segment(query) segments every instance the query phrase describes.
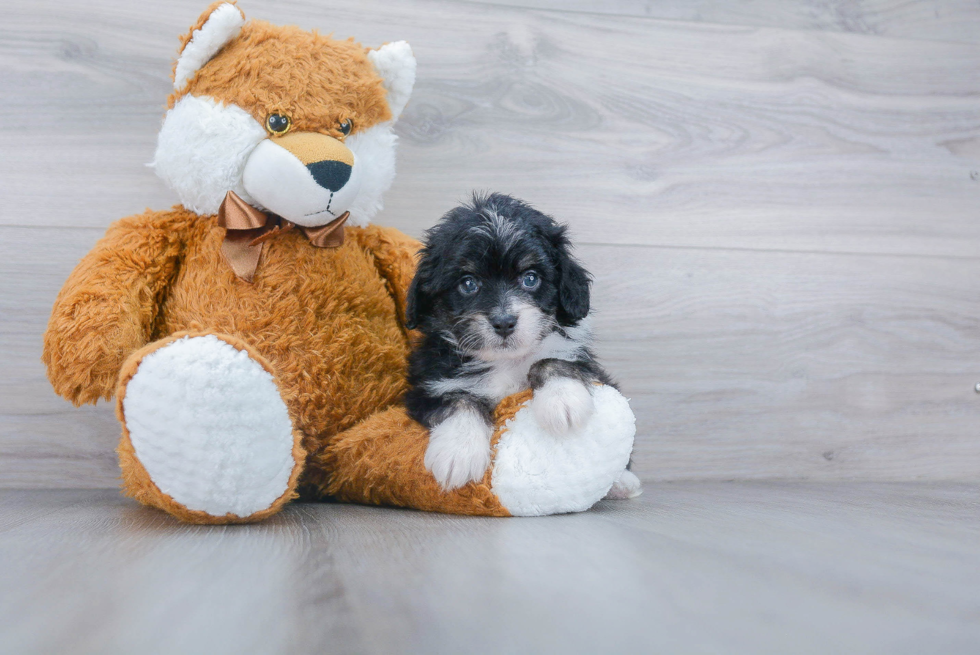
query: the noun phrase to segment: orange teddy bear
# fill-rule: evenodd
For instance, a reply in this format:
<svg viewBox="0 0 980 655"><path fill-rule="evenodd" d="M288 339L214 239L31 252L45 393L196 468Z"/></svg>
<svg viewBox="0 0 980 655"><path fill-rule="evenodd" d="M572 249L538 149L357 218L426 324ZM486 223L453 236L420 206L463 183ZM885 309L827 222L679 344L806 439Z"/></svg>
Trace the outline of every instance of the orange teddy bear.
<svg viewBox="0 0 980 655"><path fill-rule="evenodd" d="M396 170L394 125L414 85L416 63L408 44L398 41L370 51L355 43L245 18L232 2L213 3L184 38L174 70L174 86L153 162L156 172L177 192L182 204L167 211L150 211L118 221L75 269L57 298L45 337L43 358L55 390L77 405L115 397L123 435L118 449L125 493L189 522L224 523L263 519L298 495L478 515L541 514L584 510L602 498L623 472L633 444L633 416L625 400L611 387L596 390L597 412L582 434L562 440L539 432L524 407L531 392L505 399L498 409L493 461L483 480L446 493L422 464L428 434L400 408L410 336L404 325L404 298L414 271L417 242L395 230L369 225Z"/></svg>

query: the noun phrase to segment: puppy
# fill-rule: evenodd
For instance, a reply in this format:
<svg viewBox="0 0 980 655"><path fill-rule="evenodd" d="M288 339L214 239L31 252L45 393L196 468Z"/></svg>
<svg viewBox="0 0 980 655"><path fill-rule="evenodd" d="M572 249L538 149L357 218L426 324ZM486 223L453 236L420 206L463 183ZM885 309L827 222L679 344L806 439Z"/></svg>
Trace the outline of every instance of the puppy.
<svg viewBox="0 0 980 655"><path fill-rule="evenodd" d="M614 384L590 351L592 337L587 318L590 306L590 276L572 256L566 227L519 200L497 193L487 196L475 195L471 204L452 209L426 235L417 272L408 292L406 325L423 333L423 339L410 356L406 406L410 417L431 429L424 464L444 489L453 489L482 478L489 464L494 408L504 397L530 387L535 390L530 409L541 426L559 436L580 429L593 414L592 383Z"/></svg>

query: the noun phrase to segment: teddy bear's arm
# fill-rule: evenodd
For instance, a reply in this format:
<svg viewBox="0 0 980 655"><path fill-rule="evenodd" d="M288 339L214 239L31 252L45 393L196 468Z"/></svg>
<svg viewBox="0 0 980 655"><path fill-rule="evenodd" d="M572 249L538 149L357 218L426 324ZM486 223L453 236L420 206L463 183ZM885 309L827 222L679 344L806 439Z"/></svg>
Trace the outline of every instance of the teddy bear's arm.
<svg viewBox="0 0 980 655"><path fill-rule="evenodd" d="M180 212L149 212L126 218L111 225L106 234L74 269L56 299L44 338L43 358L49 379L56 392L75 404L94 403L100 398L109 399L114 394L118 373L127 356L150 341L159 305L176 270L182 249Z"/></svg>
<svg viewBox="0 0 980 655"><path fill-rule="evenodd" d="M373 256L380 275L386 280L390 292L395 301L399 320L404 327L405 311L407 293L416 269L416 255L421 247L421 243L394 228L371 226L361 234L362 244Z"/></svg>

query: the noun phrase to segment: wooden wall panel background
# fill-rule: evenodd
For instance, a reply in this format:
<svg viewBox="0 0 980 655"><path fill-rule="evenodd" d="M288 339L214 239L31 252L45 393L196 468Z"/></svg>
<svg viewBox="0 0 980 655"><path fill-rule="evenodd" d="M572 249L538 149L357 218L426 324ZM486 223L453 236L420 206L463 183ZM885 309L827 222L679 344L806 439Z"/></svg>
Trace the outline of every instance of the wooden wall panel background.
<svg viewBox="0 0 980 655"><path fill-rule="evenodd" d="M495 189L521 196L571 224L583 258L596 275L597 322L603 355L632 401L638 417L637 470L646 479L976 479L980 471L980 302L980 4L964 2L675 2L511 0L491 3L430 1L340 3L241 1L247 15L356 37L367 45L407 38L419 59L419 83L400 124L400 172L379 221L417 235L471 189ZM178 37L208 3L183 0L154 6L99 0L85 5L57 2L4 3L0 47L0 362L0 487L98 487L116 484L114 445L118 432L110 405L75 409L51 393L39 361L41 336L53 298L68 273L112 220L148 207L169 207L176 199L143 164L151 159Z"/></svg>
<svg viewBox="0 0 980 655"><path fill-rule="evenodd" d="M606 0L600 3L593 0L482 0L486 3L507 6L710 23L855 33L905 38L980 43L980 15L974 0L937 0L932 2L893 0L744 0L726 2L722 0Z"/></svg>

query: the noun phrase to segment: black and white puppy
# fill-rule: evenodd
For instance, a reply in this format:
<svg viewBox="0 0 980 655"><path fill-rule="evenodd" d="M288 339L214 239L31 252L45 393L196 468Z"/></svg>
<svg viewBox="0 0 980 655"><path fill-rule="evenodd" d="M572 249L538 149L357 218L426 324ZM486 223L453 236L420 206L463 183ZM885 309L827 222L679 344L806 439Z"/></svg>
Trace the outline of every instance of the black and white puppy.
<svg viewBox="0 0 980 655"><path fill-rule="evenodd" d="M591 333L587 318L590 307L590 276L571 254L567 228L520 200L497 193L487 196L474 196L472 204L456 207L426 234L417 272L409 290L406 313L408 327L422 331L424 338L409 358L409 389L405 399L409 416L431 429L424 464L444 489L452 489L482 478L489 463L494 408L504 397L530 387L535 389L531 409L540 425L558 435L575 431L588 421L593 412L592 383L614 384L590 351Z"/></svg>

